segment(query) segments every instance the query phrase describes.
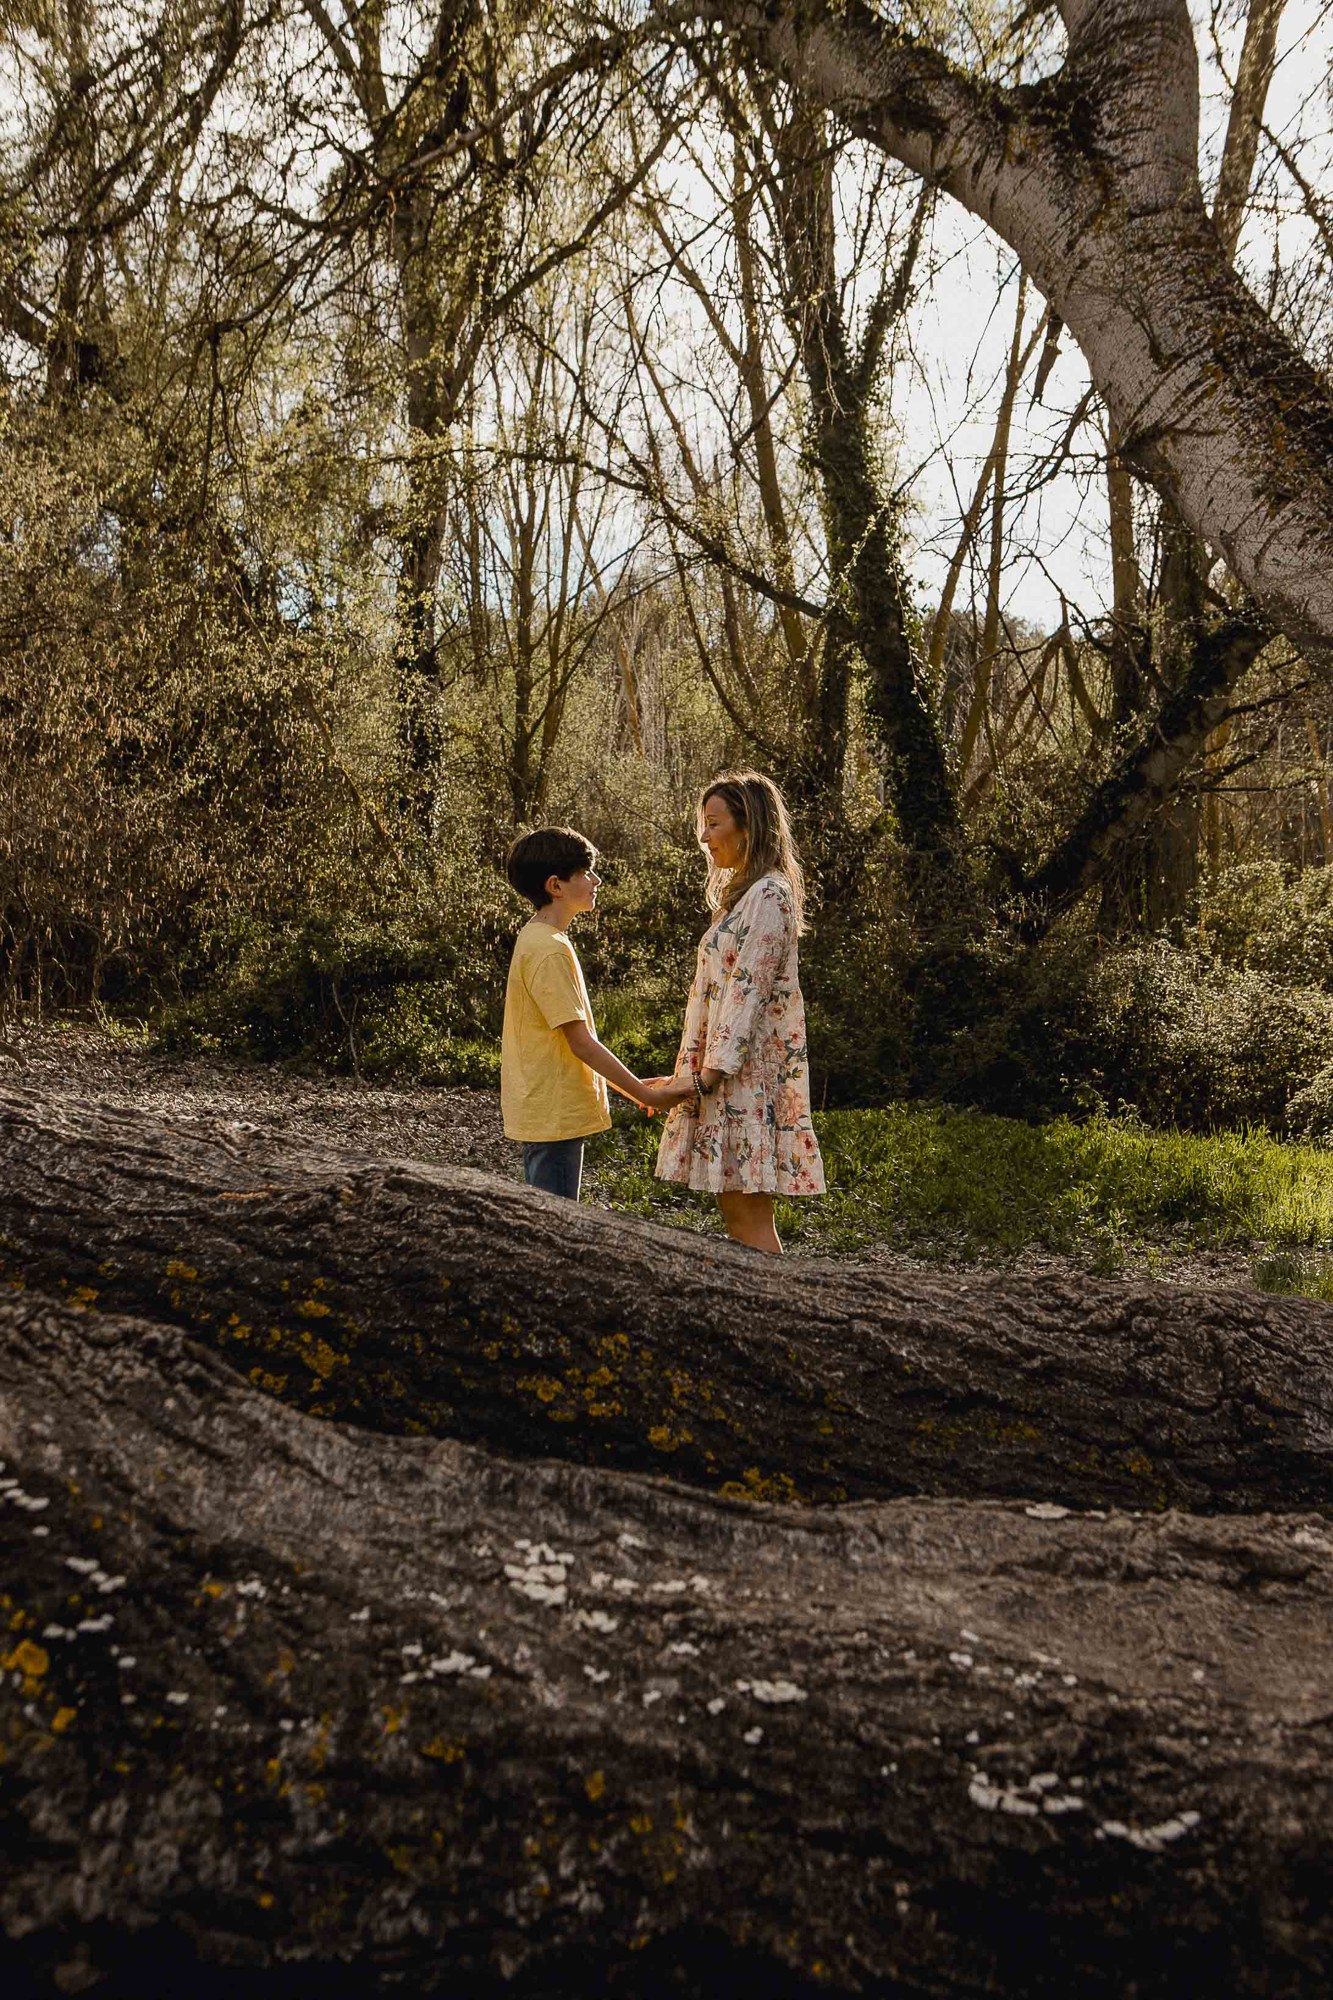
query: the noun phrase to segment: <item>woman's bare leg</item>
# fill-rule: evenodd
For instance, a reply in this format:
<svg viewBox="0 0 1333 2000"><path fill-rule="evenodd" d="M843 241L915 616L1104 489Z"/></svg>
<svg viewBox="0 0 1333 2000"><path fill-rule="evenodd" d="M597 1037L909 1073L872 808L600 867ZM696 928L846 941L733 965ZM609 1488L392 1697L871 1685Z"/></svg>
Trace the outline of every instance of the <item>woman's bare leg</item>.
<svg viewBox="0 0 1333 2000"><path fill-rule="evenodd" d="M718 1194L719 1204L724 1224L731 1239L768 1254L782 1255L782 1247L775 1228L773 1197L762 1193L729 1192Z"/></svg>

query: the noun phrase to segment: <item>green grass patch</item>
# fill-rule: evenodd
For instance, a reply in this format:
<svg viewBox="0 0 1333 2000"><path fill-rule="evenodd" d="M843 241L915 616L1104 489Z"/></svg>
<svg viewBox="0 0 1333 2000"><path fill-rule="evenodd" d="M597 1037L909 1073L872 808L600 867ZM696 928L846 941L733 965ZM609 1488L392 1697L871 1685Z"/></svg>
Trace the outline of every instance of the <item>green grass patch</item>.
<svg viewBox="0 0 1333 2000"><path fill-rule="evenodd" d="M1199 1136L1109 1117L1032 1125L998 1116L899 1103L881 1109L837 1111L815 1116L830 1189L823 1200L779 1203L781 1232L812 1252L853 1255L879 1243L950 1262L1005 1261L1030 1248L1073 1256L1096 1270L1115 1272L1128 1254L1154 1247L1266 1249L1253 1274L1261 1287L1333 1296L1333 1153L1280 1141L1260 1130ZM598 1194L630 1212L692 1227L716 1227L716 1203L655 1181L652 1172L660 1126L618 1120L615 1129L592 1147L588 1166Z"/></svg>

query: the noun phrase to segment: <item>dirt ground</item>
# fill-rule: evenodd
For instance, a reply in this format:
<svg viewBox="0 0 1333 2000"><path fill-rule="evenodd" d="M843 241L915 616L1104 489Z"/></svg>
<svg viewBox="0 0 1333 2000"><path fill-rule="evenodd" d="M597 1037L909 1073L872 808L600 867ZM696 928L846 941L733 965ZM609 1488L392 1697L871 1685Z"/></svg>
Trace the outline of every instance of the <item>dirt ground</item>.
<svg viewBox="0 0 1333 2000"><path fill-rule="evenodd" d="M282 1067L244 1064L218 1057L174 1057L155 1052L140 1041L86 1022L62 1021L9 1030L0 1043L0 1080L170 1117L246 1124L294 1140L313 1139L325 1146L363 1155L464 1165L518 1180L518 1149L503 1135L498 1092L295 1073ZM1252 1254L1241 1251L1187 1251L1163 1247L1128 1258L1119 1276L1205 1289L1254 1290ZM883 1245L860 1261L898 1270L939 1269L948 1252L924 1255ZM1073 1260L1032 1249L1005 1266L1024 1277L1086 1268ZM684 1196L682 1218L699 1227L702 1218ZM595 1175L587 1182L587 1199L599 1200Z"/></svg>

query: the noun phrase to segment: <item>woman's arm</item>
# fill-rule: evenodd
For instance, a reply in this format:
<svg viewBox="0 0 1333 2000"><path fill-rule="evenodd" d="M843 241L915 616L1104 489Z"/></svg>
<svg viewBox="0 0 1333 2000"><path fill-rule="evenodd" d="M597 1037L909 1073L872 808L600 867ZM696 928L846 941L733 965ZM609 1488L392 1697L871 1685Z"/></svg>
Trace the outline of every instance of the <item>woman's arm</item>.
<svg viewBox="0 0 1333 2000"><path fill-rule="evenodd" d="M665 1108L693 1095L694 1085L692 1078L673 1078L660 1083L639 1079L596 1038L585 1021L576 1020L563 1024L562 1029L572 1053L587 1066L602 1076L618 1093L645 1108Z"/></svg>
<svg viewBox="0 0 1333 2000"><path fill-rule="evenodd" d="M725 1076L738 1073L748 1061L757 1020L770 999L789 952L794 928L794 908L790 892L782 878L768 876L736 905L738 942L717 1004L711 1015L699 1083L707 1091Z"/></svg>

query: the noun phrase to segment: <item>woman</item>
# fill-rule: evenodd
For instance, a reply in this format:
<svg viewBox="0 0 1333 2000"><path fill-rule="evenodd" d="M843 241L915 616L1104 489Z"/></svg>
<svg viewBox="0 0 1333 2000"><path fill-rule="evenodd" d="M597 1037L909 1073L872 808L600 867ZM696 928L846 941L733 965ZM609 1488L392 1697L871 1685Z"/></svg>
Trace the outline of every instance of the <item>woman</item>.
<svg viewBox="0 0 1333 2000"><path fill-rule="evenodd" d="M730 1238L770 1254L782 1253L773 1218L773 1197L824 1193L823 1164L811 1123L805 1021L797 969L797 937L801 931L804 885L783 799L771 779L749 772L719 776L700 794L698 836L709 857L707 900L716 917L701 942L675 1074L694 1076L695 1096L674 1108L663 1131L656 1171L660 1178L716 1193Z"/></svg>

